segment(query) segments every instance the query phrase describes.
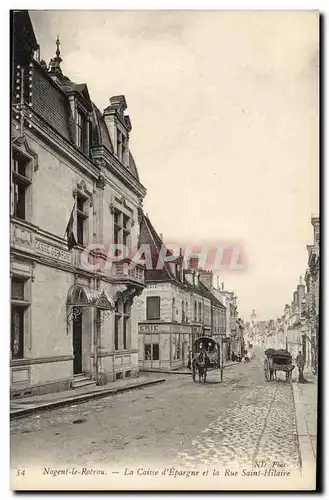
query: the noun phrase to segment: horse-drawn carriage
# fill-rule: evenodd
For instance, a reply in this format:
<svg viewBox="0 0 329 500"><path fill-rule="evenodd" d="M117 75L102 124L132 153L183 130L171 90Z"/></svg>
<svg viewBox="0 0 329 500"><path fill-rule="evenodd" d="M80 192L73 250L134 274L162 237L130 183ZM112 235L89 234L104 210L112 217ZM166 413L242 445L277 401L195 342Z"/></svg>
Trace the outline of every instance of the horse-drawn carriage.
<svg viewBox="0 0 329 500"><path fill-rule="evenodd" d="M292 376L292 372L295 367L292 363L292 357L290 353L286 350L282 349L277 350L273 349L267 349L265 352L264 368L265 380L270 381L276 378L276 372L280 371L284 372L286 377L286 381L291 382Z"/></svg>
<svg viewBox="0 0 329 500"><path fill-rule="evenodd" d="M197 370L199 375L199 382L205 383L207 375L207 370L210 369L220 370L221 381L222 380L223 374L223 364L221 361L221 352L219 343L211 337L204 336L196 339L194 343L194 348L193 352L194 354L192 362L192 373L193 381L197 380L196 377Z"/></svg>

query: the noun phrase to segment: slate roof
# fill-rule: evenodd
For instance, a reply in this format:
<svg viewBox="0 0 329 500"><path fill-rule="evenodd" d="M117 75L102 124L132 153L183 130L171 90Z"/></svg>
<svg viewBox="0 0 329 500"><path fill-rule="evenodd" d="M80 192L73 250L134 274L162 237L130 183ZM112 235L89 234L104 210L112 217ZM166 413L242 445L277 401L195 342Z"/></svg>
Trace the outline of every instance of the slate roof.
<svg viewBox="0 0 329 500"><path fill-rule="evenodd" d="M113 154L113 147L107 127L103 119L102 115L100 111L94 103L92 103L93 111L92 119L93 121L93 134L92 141L93 145L99 145L99 144L103 145Z"/></svg>
<svg viewBox="0 0 329 500"><path fill-rule="evenodd" d="M68 95L74 93L78 94L83 104L91 114L91 139L92 145L103 145L113 155L113 147L103 115L96 105L91 101L87 85L73 82L59 70L59 72L52 72L53 78L43 64L33 60L32 82L32 109L37 114L52 128L66 140L74 144L73 121ZM37 49L38 45L28 11L15 11L12 18L13 34L13 47L14 59L18 57L27 66L33 57L33 51ZM138 171L132 155L129 151L129 160L127 170L139 181ZM28 82L28 74L26 77Z"/></svg>
<svg viewBox="0 0 329 500"><path fill-rule="evenodd" d="M213 304L222 309L226 309L226 307L213 295L209 289L200 282L196 285L189 283L184 276L183 282L179 281L170 268L167 262L164 263L163 269L156 269L156 265L158 260L160 250L162 245L164 244L147 215L143 215L140 234L140 244L149 244L151 248L152 266L152 270L145 269L145 282L164 281L170 281L190 292L198 293L199 294L210 299ZM168 250L168 255L170 254L170 250Z"/></svg>
<svg viewBox="0 0 329 500"><path fill-rule="evenodd" d="M132 175L138 180L139 180L139 176L138 171L136 166L135 161L133 157L131 152L129 150L129 164L128 168Z"/></svg>
<svg viewBox="0 0 329 500"><path fill-rule="evenodd" d="M206 296L207 297L218 307L222 309L226 309L226 308L211 292L203 283L199 282L197 288L199 288L201 294Z"/></svg>
<svg viewBox="0 0 329 500"><path fill-rule="evenodd" d="M70 129L70 108L68 100L65 94L52 80L45 70L35 62L32 75L33 95L32 100L33 110L61 135L66 139L71 142L73 141L72 132Z"/></svg>
<svg viewBox="0 0 329 500"><path fill-rule="evenodd" d="M27 10L14 10L10 11L11 21L11 36L13 56L12 62L15 58L19 58L19 64L29 64L33 51L38 49L38 44L29 14Z"/></svg>
<svg viewBox="0 0 329 500"><path fill-rule="evenodd" d="M146 269L145 272L145 282L158 281L173 281L178 285L182 286L171 270L167 262L165 262L162 269L156 269L160 251L163 244L161 239L154 228L149 218L144 214L141 222L140 237L140 244L146 244L150 245L151 256L152 258L152 270Z"/></svg>

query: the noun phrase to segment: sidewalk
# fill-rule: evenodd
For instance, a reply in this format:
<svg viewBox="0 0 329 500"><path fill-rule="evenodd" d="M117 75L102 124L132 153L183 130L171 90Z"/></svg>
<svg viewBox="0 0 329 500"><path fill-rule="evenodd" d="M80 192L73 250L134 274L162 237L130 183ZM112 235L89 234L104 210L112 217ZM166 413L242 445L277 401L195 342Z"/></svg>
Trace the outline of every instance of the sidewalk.
<svg viewBox="0 0 329 500"><path fill-rule="evenodd" d="M146 374L137 378L129 378L110 383L104 386L82 387L65 391L46 394L37 396L33 396L11 400L10 405L10 419L15 419L24 417L28 415L65 406L72 404L79 404L92 399L101 398L111 395L160 383L165 382L165 378Z"/></svg>
<svg viewBox="0 0 329 500"><path fill-rule="evenodd" d="M315 481L316 467L316 451L317 429L317 391L318 387L317 382L317 377L310 372L305 372L304 374L308 383L300 384L297 382L293 382L293 388L295 407L298 438L299 442L302 473L307 475L314 474L314 479Z"/></svg>

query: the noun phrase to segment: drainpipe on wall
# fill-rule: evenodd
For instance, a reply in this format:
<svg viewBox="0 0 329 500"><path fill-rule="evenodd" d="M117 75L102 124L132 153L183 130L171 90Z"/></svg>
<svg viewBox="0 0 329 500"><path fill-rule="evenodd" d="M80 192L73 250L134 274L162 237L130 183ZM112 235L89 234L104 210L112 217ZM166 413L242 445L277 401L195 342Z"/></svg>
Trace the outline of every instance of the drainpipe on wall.
<svg viewBox="0 0 329 500"><path fill-rule="evenodd" d="M98 311L96 307L94 310L94 361L95 375L96 385L99 385L99 376L98 357L98 344L99 332Z"/></svg>

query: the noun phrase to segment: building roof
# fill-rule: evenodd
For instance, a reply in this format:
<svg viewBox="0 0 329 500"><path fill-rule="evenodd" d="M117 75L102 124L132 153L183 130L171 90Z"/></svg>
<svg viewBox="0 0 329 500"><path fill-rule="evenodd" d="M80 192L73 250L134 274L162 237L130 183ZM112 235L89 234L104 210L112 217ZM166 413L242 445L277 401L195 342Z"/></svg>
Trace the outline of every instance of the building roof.
<svg viewBox="0 0 329 500"><path fill-rule="evenodd" d="M208 298L218 307L226 310L226 308L212 293L203 283L199 282L197 287L200 291L201 294L206 296Z"/></svg>
<svg viewBox="0 0 329 500"><path fill-rule="evenodd" d="M133 176L138 180L139 180L139 176L135 161L133 157L131 152L129 150L129 163L128 168Z"/></svg>
<svg viewBox="0 0 329 500"><path fill-rule="evenodd" d="M101 112L94 103L92 103L93 111L92 119L93 123L93 129L92 127L93 134L92 141L93 145L104 145L109 152L113 153L113 147L111 139L106 125Z"/></svg>
<svg viewBox="0 0 329 500"><path fill-rule="evenodd" d="M38 49L38 44L29 14L27 10L16 10L11 12L11 25L12 27L11 38L13 45L13 57L19 59L19 63L24 65L29 63L34 51Z"/></svg>
<svg viewBox="0 0 329 500"><path fill-rule="evenodd" d="M164 265L162 269L156 269L159 256L161 248L163 243L160 237L153 226L147 215L143 215L141 223L140 236L140 243L141 245L145 244L150 245L150 249L152 260L152 269L145 269L145 282L158 281L173 281L177 284L182 285L179 281L175 276L171 270L167 262L164 262ZM171 254L169 249L168 251L168 255Z"/></svg>
<svg viewBox="0 0 329 500"><path fill-rule="evenodd" d="M44 61L39 62L34 59L34 52L39 47L36 38L28 11L13 11L13 50L15 62L28 66L33 60L32 81L32 93L31 102L33 111L38 115L52 128L66 140L75 145L73 128L74 124L69 99L70 94L77 94L82 104L91 114L91 146L104 146L112 155L114 150L103 114L91 100L86 83L75 83L62 73L60 66L61 61L58 38L56 56L51 61L48 68ZM130 151L127 169L138 182L139 176L135 162Z"/></svg>
<svg viewBox="0 0 329 500"><path fill-rule="evenodd" d="M32 101L33 111L46 121L45 122L53 128L68 141L73 142L73 135L70 123L70 105L65 93L59 86L55 84L45 70L35 61L32 76L33 94Z"/></svg>
<svg viewBox="0 0 329 500"><path fill-rule="evenodd" d="M220 308L225 310L226 308L211 292L204 284L199 281L198 283L194 285L188 282L184 274L183 282L179 280L172 271L168 263L166 261L162 269L156 269L157 264L161 248L164 244L151 222L148 216L143 215L140 234L140 244L147 244L151 246L152 270L145 269L145 282L148 283L156 281L168 282L168 281L172 282L190 292L193 292L208 298L215 305ZM167 249L167 255L172 255L171 251Z"/></svg>

